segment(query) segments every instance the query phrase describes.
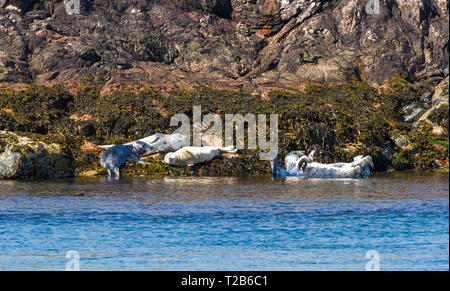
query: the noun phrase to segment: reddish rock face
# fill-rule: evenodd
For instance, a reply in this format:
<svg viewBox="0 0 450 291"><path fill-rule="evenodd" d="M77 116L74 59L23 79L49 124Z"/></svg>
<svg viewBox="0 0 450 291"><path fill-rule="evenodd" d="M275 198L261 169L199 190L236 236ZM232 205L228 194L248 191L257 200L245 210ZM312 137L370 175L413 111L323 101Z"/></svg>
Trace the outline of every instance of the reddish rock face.
<svg viewBox="0 0 450 291"><path fill-rule="evenodd" d="M81 0L80 15L68 15L63 1L0 0L0 82L19 83L78 83L82 80L103 84L116 84L121 82L184 86L200 84L223 88L257 88L263 91L272 88L299 88L303 82L327 83L363 80L373 84L382 84L390 75L399 74L410 79L423 79L434 76L445 77L448 73L448 58L449 18L446 0L379 0L379 11L367 10L367 0L334 1L330 0L151 0L89 0Z"/></svg>

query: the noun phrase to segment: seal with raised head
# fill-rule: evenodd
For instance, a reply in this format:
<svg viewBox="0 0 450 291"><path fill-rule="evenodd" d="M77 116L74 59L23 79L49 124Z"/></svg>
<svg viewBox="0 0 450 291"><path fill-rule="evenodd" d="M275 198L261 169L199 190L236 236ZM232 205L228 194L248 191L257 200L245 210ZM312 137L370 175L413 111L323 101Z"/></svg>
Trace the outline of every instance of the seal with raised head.
<svg viewBox="0 0 450 291"><path fill-rule="evenodd" d="M145 164L146 162L140 160L142 156L149 152L153 150L152 146L144 142L136 141L129 145L116 145L109 148L102 156L100 161L102 166L107 170L110 177L114 176L119 179L120 175L120 170L123 165L127 162L139 162Z"/></svg>
<svg viewBox="0 0 450 291"><path fill-rule="evenodd" d="M238 151L232 146L223 148L221 147L206 146L204 147L185 147L173 153L169 153L165 156L164 161L170 165L187 166L191 166L200 163L209 161L220 155L224 153L235 153Z"/></svg>
<svg viewBox="0 0 450 291"><path fill-rule="evenodd" d="M292 174L293 175L302 175L303 173L297 169L297 161L306 154L304 151L291 151L285 158L285 164L286 170Z"/></svg>
<svg viewBox="0 0 450 291"><path fill-rule="evenodd" d="M301 158L306 155L304 151L291 151L285 158L285 162L286 170L280 167L278 163L276 158L270 162L272 175L276 177L303 177L303 171L297 167L298 161ZM309 156L309 161L312 162L314 157L315 151L313 151Z"/></svg>

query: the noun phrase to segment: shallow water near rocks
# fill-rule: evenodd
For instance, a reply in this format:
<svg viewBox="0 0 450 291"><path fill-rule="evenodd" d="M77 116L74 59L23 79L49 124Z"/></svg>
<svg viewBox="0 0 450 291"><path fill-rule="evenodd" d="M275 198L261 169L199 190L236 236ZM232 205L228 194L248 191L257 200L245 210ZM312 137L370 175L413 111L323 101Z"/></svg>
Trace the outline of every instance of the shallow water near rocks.
<svg viewBox="0 0 450 291"><path fill-rule="evenodd" d="M66 252L74 250L80 253L80 270L365 270L367 262L366 253L373 250L379 253L380 270L449 270L449 174L411 174L389 175L385 174L366 180L320 180L258 178L133 178L116 181L105 178L83 178L53 181L0 181L0 270L65 270L67 262Z"/></svg>

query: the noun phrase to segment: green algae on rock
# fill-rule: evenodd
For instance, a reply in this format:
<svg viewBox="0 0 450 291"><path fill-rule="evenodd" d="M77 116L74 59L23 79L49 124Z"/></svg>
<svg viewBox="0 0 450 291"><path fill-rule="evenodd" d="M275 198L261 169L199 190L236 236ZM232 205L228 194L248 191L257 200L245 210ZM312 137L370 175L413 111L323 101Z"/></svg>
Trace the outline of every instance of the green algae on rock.
<svg viewBox="0 0 450 291"><path fill-rule="evenodd" d="M100 151L98 144L121 144L157 133L171 133L177 128L170 126L171 117L178 113L192 116L194 104L201 106L203 116L210 113L217 114L224 120L225 114L279 114L279 159L292 150L318 150L317 160L321 162L348 162L358 155L372 155L377 171L414 169L427 170L438 168L448 160L448 148L441 145L448 142L448 125L444 134L437 135L432 125L427 125L419 119L416 124L405 122L402 108L411 104L421 104L420 98L428 88L418 88L398 76L393 76L384 87L376 88L361 82L352 82L344 84L320 85L309 84L303 91L273 91L264 98L254 92L243 90L239 91L221 90L204 87L197 87L191 90L181 89L161 90L151 86L130 87L125 84L107 94L102 94L99 87L87 85L69 89L58 86L51 87L31 85L21 89L0 87L0 130L24 132L28 135L37 135L43 143L59 143L62 151L72 158L72 166L77 176L86 173L106 174L99 163ZM125 176L147 175L156 176L219 176L270 175L269 162L258 160L258 150L239 150L239 155L219 158L207 163L185 168L171 167L151 158L149 165L127 164L123 170ZM448 112L444 107L428 118L434 123L444 127L448 122ZM409 143L399 142L398 136ZM5 146L0 143L0 151Z"/></svg>
<svg viewBox="0 0 450 291"><path fill-rule="evenodd" d="M21 136L15 133L4 131L0 131L0 178L5 179L47 178L63 178L72 177L74 173L72 162L72 158L63 151L60 145L53 143L50 144L34 140L24 136Z"/></svg>

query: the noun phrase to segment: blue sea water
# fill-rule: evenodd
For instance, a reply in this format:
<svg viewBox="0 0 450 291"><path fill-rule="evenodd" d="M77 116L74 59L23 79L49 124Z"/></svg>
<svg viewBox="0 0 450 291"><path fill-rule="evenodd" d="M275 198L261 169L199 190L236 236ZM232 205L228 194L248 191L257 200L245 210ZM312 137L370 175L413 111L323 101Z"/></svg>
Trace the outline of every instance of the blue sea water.
<svg viewBox="0 0 450 291"><path fill-rule="evenodd" d="M113 181L103 178L89 178L53 181L0 181L0 270L65 270L69 259L64 256L72 249L80 254L80 270L364 270L370 259L365 257L368 251L377 251L380 270L449 270L449 174L420 175L406 174L402 175L384 175L365 180L320 180L257 178L136 178Z"/></svg>

